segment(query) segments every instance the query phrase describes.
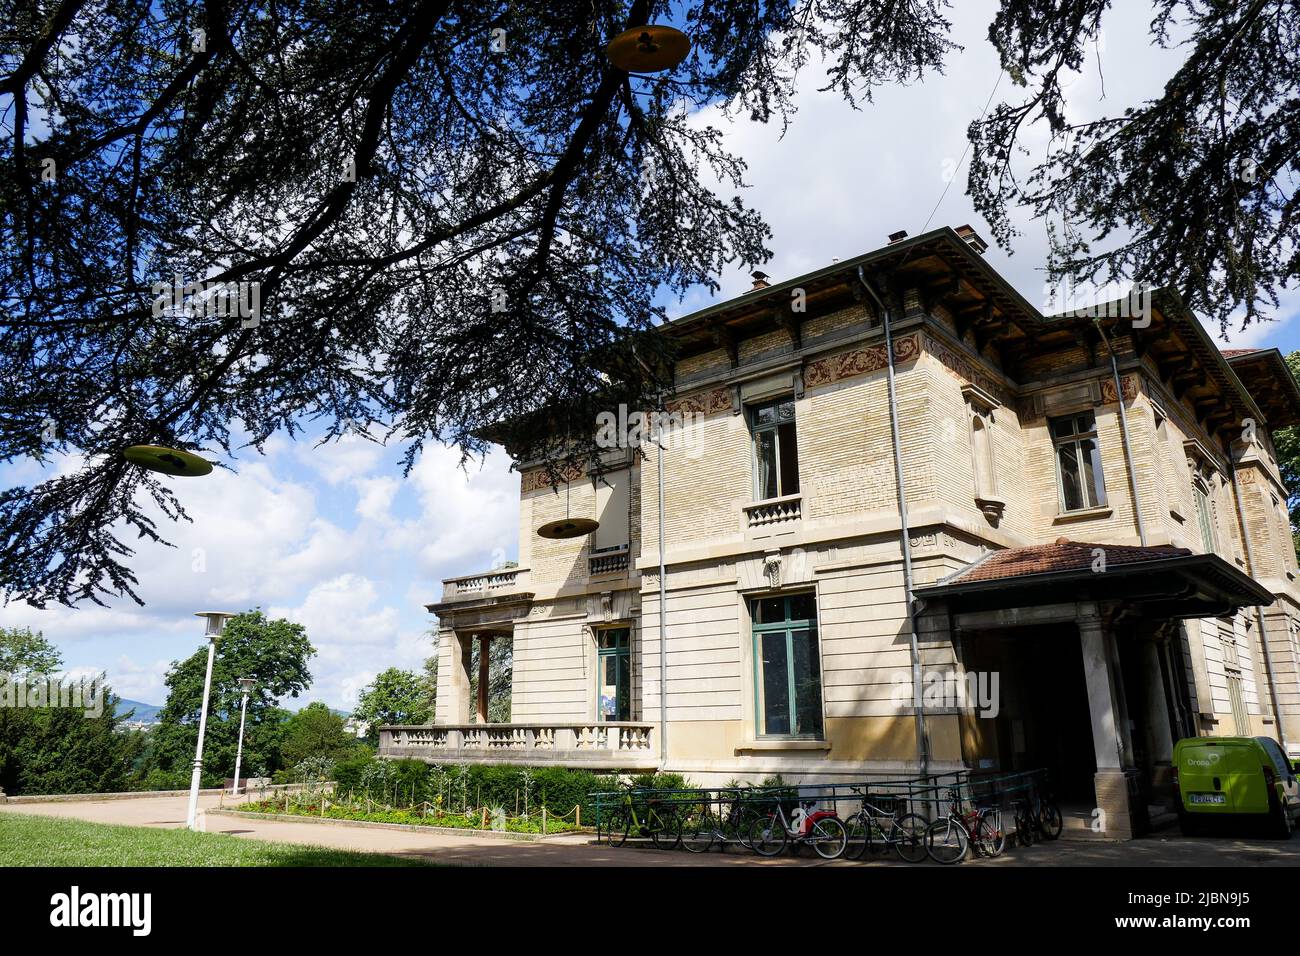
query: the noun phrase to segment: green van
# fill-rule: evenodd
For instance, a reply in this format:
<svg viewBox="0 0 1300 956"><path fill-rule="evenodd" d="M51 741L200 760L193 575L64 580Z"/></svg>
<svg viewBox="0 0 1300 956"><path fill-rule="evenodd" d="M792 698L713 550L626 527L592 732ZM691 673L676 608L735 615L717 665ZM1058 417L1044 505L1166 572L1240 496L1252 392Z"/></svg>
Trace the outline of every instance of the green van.
<svg viewBox="0 0 1300 956"><path fill-rule="evenodd" d="M1300 805L1300 790L1290 764L1278 743L1269 737L1203 737L1182 739L1175 745L1173 759L1175 792L1178 799L1178 814L1182 833L1192 836L1202 825L1218 819L1243 817L1264 822L1273 835L1282 838L1290 836Z"/></svg>

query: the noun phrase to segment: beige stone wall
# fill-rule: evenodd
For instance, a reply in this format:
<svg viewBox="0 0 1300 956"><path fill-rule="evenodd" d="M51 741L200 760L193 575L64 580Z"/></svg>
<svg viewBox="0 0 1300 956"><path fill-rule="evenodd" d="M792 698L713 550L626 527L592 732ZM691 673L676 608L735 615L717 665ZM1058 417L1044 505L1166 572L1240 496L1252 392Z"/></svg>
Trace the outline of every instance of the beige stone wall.
<svg viewBox="0 0 1300 956"><path fill-rule="evenodd" d="M678 363L679 403L697 415L691 429L665 455L669 595L667 678L670 764L703 781L708 774L887 772L915 759L914 718L891 697L898 681L911 679L894 475L882 333L859 305L807 318L802 341L825 351L795 363L788 334L780 329L738 344L737 388L764 388L752 368L765 367L773 382L802 372L805 389L796 403L802 518L777 533L757 533L747 525L745 508L755 497L752 441L745 415L734 413L729 352L722 347ZM1050 542L1060 536L1097 543L1138 544L1133 498L1109 361L1078 343L1024 362L1014 381L1002 372L995 349L977 355L972 335L958 342L951 316L925 319L915 307L896 328L897 388L917 583L932 582L979 556L982 548ZM520 555L544 612L515 627L516 720L589 719L594 705L592 613L552 614L551 600L574 592L592 597L602 587L587 580L587 540L549 541L535 536L535 526L566 514L565 496L544 486L522 491ZM1218 554L1238 568L1248 567L1226 458L1195 417L1121 341L1122 389L1148 540L1203 550L1184 442L1196 440L1218 470L1211 488ZM782 559L782 586L817 592L826 738L824 749L754 749L752 640L746 598L769 587L763 563L775 553ZM1293 599L1269 618L1267 640L1284 708L1300 713L1300 653L1295 634L1300 596L1275 459L1267 434L1241 464L1242 505L1258 578ZM1187 622L1187 676L1197 709L1216 716L1220 733L1233 730L1226 675L1239 670L1248 714L1263 727L1271 715L1259 630L1248 611L1229 621ZM641 606L633 631L636 716L657 721L660 706L656 454L649 448L631 493L632 587ZM1107 507L1083 516L1061 514L1049 418L1089 409L1095 414L1104 467ZM968 385L992 397L991 427L997 495L1007 503L996 525L977 506ZM956 714L931 714L929 732L934 760L960 762L961 726ZM955 666L946 628L930 621L921 650L925 667ZM588 516L595 506L591 479L579 475L569 485L568 514ZM1162 435L1156 429L1155 407L1166 417Z"/></svg>
<svg viewBox="0 0 1300 956"><path fill-rule="evenodd" d="M513 638L512 719L517 722L536 722L592 719L595 711L595 691L594 652L584 616L563 614L552 616L535 616L515 627Z"/></svg>

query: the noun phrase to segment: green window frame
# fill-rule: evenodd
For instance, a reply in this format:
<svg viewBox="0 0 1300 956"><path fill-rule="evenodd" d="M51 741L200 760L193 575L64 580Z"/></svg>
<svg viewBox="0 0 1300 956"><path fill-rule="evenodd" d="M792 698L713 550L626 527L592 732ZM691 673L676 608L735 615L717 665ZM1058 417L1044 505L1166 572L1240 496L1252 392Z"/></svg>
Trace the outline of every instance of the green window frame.
<svg viewBox="0 0 1300 956"><path fill-rule="evenodd" d="M815 593L801 592L793 595L758 597L750 600L752 639L755 733L760 738L823 739L823 706Z"/></svg>
<svg viewBox="0 0 1300 956"><path fill-rule="evenodd" d="M755 500L760 501L793 495L799 492L799 474L795 406L794 397L787 397L770 402L748 406L748 417L753 440Z"/></svg>
<svg viewBox="0 0 1300 956"><path fill-rule="evenodd" d="M626 627L600 628L596 633L597 651L596 686L597 720L601 722L632 720L631 694L632 690L630 628Z"/></svg>

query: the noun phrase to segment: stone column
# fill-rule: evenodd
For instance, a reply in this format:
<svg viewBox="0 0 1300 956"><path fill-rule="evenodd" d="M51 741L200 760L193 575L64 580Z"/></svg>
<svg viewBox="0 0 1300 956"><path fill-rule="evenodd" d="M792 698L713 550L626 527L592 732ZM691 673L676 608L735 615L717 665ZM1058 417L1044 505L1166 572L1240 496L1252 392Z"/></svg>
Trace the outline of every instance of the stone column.
<svg viewBox="0 0 1300 956"><path fill-rule="evenodd" d="M435 724L466 724L469 718L469 698L470 684L468 668L469 663L470 637L446 628L439 633L439 663L437 695L435 706Z"/></svg>
<svg viewBox="0 0 1300 956"><path fill-rule="evenodd" d="M1168 695L1161 666L1161 646L1155 639L1142 642L1142 654L1146 700L1145 717L1147 745L1152 767L1151 787L1153 795L1167 802L1172 802L1172 761L1174 741L1168 702Z"/></svg>
<svg viewBox="0 0 1300 956"><path fill-rule="evenodd" d="M491 635L483 634L478 636L479 657L478 668L477 707L477 721L481 724L488 724L488 709L490 670L490 649Z"/></svg>
<svg viewBox="0 0 1300 956"><path fill-rule="evenodd" d="M1113 650L1113 639L1100 617L1081 617L1078 621L1092 727L1096 766L1095 783L1098 814L1093 818L1102 822L1105 836L1115 839L1131 839L1145 814L1137 818L1137 809L1132 806L1129 763L1131 754L1118 660Z"/></svg>

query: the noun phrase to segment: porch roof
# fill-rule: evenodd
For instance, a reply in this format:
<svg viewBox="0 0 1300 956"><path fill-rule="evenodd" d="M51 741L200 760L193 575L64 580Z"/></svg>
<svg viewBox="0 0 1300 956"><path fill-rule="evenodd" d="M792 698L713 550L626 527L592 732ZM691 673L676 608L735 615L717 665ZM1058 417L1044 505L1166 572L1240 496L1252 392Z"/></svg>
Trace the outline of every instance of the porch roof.
<svg viewBox="0 0 1300 956"><path fill-rule="evenodd" d="M915 596L926 601L945 600L954 611L992 610L1076 601L1123 601L1147 616L1165 618L1213 617L1232 613L1244 606L1273 604L1274 596L1257 582L1215 554L1200 554L1168 545L1149 547L1071 541L1062 537L1052 544L993 551L932 586L917 588Z"/></svg>

